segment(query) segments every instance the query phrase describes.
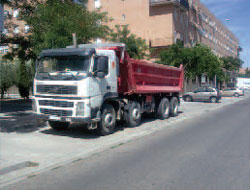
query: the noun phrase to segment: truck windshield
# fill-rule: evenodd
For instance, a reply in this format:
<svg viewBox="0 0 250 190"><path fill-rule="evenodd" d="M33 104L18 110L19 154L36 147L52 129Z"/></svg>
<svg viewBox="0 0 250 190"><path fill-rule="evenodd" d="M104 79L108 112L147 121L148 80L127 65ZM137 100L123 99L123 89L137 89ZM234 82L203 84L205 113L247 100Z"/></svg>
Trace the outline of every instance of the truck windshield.
<svg viewBox="0 0 250 190"><path fill-rule="evenodd" d="M44 57L40 60L36 76L37 79L42 80L79 80L85 77L89 69L90 62L91 58L87 56L59 56L53 57L49 56L51 57Z"/></svg>

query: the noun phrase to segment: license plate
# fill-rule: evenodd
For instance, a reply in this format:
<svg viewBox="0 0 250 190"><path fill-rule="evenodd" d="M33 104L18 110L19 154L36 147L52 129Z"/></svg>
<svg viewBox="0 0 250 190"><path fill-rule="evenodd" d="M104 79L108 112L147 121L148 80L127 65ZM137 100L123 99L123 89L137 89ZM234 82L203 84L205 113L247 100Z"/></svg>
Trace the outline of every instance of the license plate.
<svg viewBox="0 0 250 190"><path fill-rule="evenodd" d="M49 119L54 120L60 120L61 118L57 116L49 116Z"/></svg>

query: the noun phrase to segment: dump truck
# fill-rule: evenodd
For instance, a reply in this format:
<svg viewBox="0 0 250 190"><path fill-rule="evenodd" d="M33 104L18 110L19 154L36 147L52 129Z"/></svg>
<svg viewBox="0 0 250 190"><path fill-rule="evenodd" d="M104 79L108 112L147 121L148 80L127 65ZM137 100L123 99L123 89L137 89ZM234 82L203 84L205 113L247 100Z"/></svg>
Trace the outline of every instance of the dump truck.
<svg viewBox="0 0 250 190"><path fill-rule="evenodd" d="M118 120L126 123L127 127L134 127L140 125L141 119L143 113L148 113L160 119L166 119L171 116L177 116L180 103L180 94L183 88L184 71L182 65L178 68L155 63L149 61L132 59L129 55L126 50L125 44L117 43L104 43L102 44L86 44L78 45L78 47L70 46L66 48L43 50L40 54L36 64L36 73L34 78L32 102L33 110L37 117L47 121L52 128L56 130L63 130L69 127L71 123L81 123L89 129L98 131L100 135L107 135L113 133Z"/></svg>

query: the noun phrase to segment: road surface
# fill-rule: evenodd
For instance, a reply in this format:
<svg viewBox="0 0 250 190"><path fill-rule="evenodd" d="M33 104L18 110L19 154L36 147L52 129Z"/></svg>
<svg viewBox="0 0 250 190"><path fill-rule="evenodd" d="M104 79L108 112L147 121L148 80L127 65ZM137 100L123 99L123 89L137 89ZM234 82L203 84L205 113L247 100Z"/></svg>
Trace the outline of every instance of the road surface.
<svg viewBox="0 0 250 190"><path fill-rule="evenodd" d="M127 143L118 145L84 159L80 159L66 165L62 165L40 174L30 176L26 179L14 184L8 186L2 189L9 190L26 190L30 189L49 190L129 190L137 189L144 190L150 189L169 190L249 190L250 184L250 98L248 98L218 110L211 111L196 119L188 119L183 122L176 124L176 127L171 130L162 130L155 133Z"/></svg>

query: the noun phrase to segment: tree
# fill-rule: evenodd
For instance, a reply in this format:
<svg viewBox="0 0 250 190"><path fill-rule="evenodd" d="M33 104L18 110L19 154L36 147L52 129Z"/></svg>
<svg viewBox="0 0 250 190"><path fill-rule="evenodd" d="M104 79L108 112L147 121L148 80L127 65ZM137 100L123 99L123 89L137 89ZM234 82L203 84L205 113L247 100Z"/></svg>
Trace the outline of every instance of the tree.
<svg viewBox="0 0 250 190"><path fill-rule="evenodd" d="M29 99L29 95L32 83L33 76L32 69L31 65L27 64L19 64L18 67L16 75L16 79L15 83L18 88L18 89L20 96L24 98L25 99Z"/></svg>
<svg viewBox="0 0 250 190"><path fill-rule="evenodd" d="M181 63L182 65L183 63L186 78L193 78L196 76L201 76L202 74L206 74L207 76L211 78L220 73L221 73L221 64L220 60L216 57L208 47L200 44L196 44L194 47L188 48L190 47L185 47L183 46L183 42L179 41L177 41L177 43L172 45L168 49L161 52L160 55L160 59L158 63L179 67Z"/></svg>
<svg viewBox="0 0 250 190"><path fill-rule="evenodd" d="M30 41L31 48L34 54L38 55L42 49L63 48L67 46L72 44L72 33L76 33L78 39L78 43L87 43L94 39L99 38L105 38L109 31L109 27L104 24L109 21L106 12L102 13L98 11L89 12L83 4L86 1L79 1L80 3L75 3L71 0L56 0L58 1L51 0L43 1L33 0L29 1L19 0L14 0L11 4L12 6L20 9L20 14L19 19L23 20L29 25L30 29L28 41ZM24 38L28 36L18 36Z"/></svg>
<svg viewBox="0 0 250 190"><path fill-rule="evenodd" d="M146 40L143 39L139 37L136 37L136 35L132 34L128 28L128 25L122 25L124 26L116 25L115 27L115 31L112 31L110 34L109 40L114 42L125 43L127 51L131 58L142 59L146 57L146 53L149 49L146 43Z"/></svg>
<svg viewBox="0 0 250 190"><path fill-rule="evenodd" d="M96 38L99 37L105 38L110 28L104 24L109 20L106 14L95 11L91 12L84 6L85 0L78 0L78 3L75 3L71 0L49 0L45 1L35 0L11 0L7 1L8 5L20 10L19 19L24 21L29 25L30 29L28 34L24 35L22 33L10 36L5 36L1 39L3 44L12 44L11 51L3 57L10 60L18 58L21 65L19 66L20 72L24 75L19 77L18 88L26 88L24 89L19 89L20 95L26 98L30 88L30 77L32 77L27 69L26 63L30 61L34 62L38 55L43 49L62 48L72 44L72 33L76 33L78 38L78 43L87 43ZM14 28L10 24L10 28ZM27 85L23 83L27 81Z"/></svg>
<svg viewBox="0 0 250 190"><path fill-rule="evenodd" d="M227 70L228 71L235 71L239 70L239 68L243 65L243 61L241 59L230 56L228 57L222 57L221 60L223 63L223 68Z"/></svg>
<svg viewBox="0 0 250 190"><path fill-rule="evenodd" d="M1 59L0 66L0 83L1 99L5 98L4 97L4 95L7 91L13 84L14 83L13 72L14 74L13 69L13 65L12 65L9 63L2 60Z"/></svg>
<svg viewBox="0 0 250 190"><path fill-rule="evenodd" d="M160 60L158 62L162 64L174 66L181 66L179 65L183 63L183 56L184 46L182 41L178 40L177 41L177 42L169 47L167 50L161 51L160 56L159 54Z"/></svg>

